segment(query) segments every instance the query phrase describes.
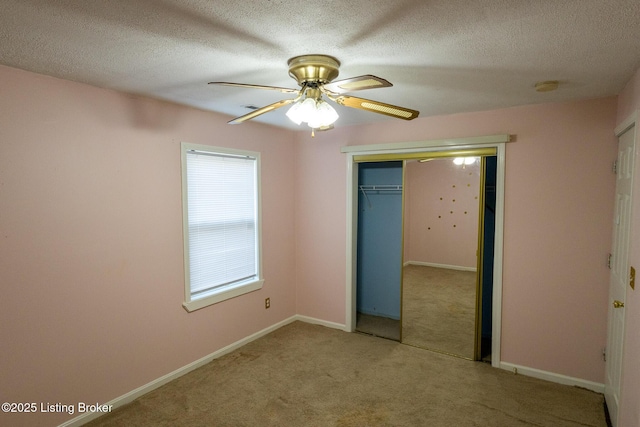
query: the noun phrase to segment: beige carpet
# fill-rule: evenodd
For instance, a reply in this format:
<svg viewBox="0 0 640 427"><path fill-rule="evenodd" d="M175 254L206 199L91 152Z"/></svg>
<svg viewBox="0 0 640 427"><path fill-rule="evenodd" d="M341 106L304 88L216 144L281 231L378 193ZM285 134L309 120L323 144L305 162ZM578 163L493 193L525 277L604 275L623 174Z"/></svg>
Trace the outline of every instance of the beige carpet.
<svg viewBox="0 0 640 427"><path fill-rule="evenodd" d="M474 353L476 286L476 273L474 272L415 265L409 265L403 268L402 342L411 345L457 355L473 359Z"/></svg>
<svg viewBox="0 0 640 427"><path fill-rule="evenodd" d="M198 426L216 427L267 426L290 427L439 426L605 426L602 396L589 391L517 375L479 363L427 351L388 340L295 322L253 342L186 375L89 424L93 426Z"/></svg>

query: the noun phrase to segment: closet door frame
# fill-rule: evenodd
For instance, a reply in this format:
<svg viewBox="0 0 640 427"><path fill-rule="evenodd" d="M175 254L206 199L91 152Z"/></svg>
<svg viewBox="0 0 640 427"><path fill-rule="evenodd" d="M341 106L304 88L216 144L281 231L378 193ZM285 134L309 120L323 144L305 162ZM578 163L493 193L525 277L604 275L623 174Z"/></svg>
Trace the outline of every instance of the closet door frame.
<svg viewBox="0 0 640 427"><path fill-rule="evenodd" d="M513 140L510 134L464 138L407 142L343 147L341 151L346 154L347 168L347 216L346 305L345 330L354 332L356 324L356 283L358 200L358 162L376 160L380 161L401 160L420 157L421 153L428 153L434 158L440 151L448 157L457 152L462 156L482 148L494 149L497 158L496 219L494 259L493 307L492 318L492 366L500 367L502 287L503 231L504 225L504 186L505 164L505 144Z"/></svg>

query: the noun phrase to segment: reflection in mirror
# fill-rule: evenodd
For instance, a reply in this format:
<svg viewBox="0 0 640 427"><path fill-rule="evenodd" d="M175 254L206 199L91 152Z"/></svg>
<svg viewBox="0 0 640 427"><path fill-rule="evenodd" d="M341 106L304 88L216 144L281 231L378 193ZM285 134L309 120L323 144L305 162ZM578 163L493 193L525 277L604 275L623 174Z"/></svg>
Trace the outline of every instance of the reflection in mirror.
<svg viewBox="0 0 640 427"><path fill-rule="evenodd" d="M475 354L478 232L479 222L480 159L476 157L459 158L440 158L427 161L410 161L406 162L404 185L404 253L402 293L402 342L408 344L466 358L473 359Z"/></svg>

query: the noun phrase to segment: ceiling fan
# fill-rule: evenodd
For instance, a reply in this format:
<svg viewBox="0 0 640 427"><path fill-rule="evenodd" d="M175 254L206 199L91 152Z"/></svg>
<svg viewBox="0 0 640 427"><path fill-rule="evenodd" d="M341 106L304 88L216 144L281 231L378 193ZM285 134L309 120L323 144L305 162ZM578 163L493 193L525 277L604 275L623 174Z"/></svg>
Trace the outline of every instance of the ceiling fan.
<svg viewBox="0 0 640 427"><path fill-rule="evenodd" d="M367 89L389 87L393 85L386 80L372 75L364 75L336 81L333 80L338 76L340 63L336 58L325 55L304 55L291 58L288 62L290 76L296 80L301 89L293 89L270 86L225 82L210 82L209 84L278 91L282 93L295 94L293 98L282 100L254 110L249 113L231 120L228 124L238 124L288 105L293 104L286 114L296 125L305 122L314 130L327 130L333 128L333 124L338 118L337 112L323 98L323 94L330 100L343 106L365 110L406 120L412 120L418 116L419 112L415 110L371 100L345 95L348 92Z"/></svg>

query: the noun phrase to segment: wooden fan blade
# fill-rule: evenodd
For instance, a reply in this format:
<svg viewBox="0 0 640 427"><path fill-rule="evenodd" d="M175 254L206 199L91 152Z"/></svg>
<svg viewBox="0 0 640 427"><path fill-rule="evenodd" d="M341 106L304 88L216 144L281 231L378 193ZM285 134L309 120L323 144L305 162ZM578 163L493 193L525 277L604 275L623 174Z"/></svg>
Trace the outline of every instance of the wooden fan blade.
<svg viewBox="0 0 640 427"><path fill-rule="evenodd" d="M386 115L406 120L411 120L415 118L419 115L419 111L371 100L343 95L332 99L339 104L353 108L361 109Z"/></svg>
<svg viewBox="0 0 640 427"><path fill-rule="evenodd" d="M278 87L270 86L259 85L247 84L227 82L210 82L207 84L217 85L221 85L239 87L256 89L273 90L278 91L282 93L298 93L300 89L294 89Z"/></svg>
<svg viewBox="0 0 640 427"><path fill-rule="evenodd" d="M340 94L352 91L377 88L389 87L393 86L389 81L372 75L364 75L340 80L325 84L324 87L328 91Z"/></svg>
<svg viewBox="0 0 640 427"><path fill-rule="evenodd" d="M245 115L236 118L228 122L228 124L239 124L263 114L270 112L290 104L296 101L296 99L285 99L287 100L282 100L258 109L251 112Z"/></svg>

